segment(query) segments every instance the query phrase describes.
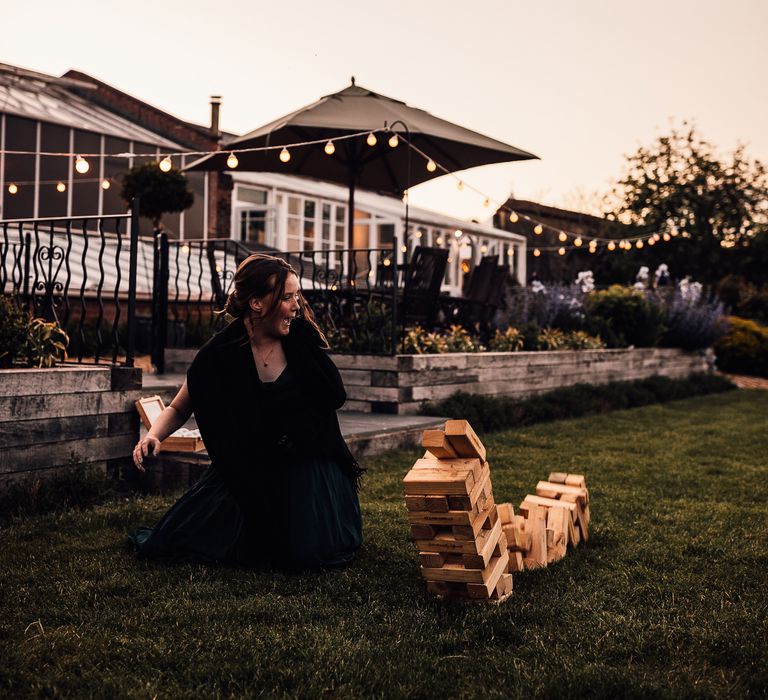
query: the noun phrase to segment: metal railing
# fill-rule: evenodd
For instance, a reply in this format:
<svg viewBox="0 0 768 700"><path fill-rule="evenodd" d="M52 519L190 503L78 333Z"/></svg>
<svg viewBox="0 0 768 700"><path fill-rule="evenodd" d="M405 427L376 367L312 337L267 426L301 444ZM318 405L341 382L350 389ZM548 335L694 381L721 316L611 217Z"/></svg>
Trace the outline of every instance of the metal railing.
<svg viewBox="0 0 768 700"><path fill-rule="evenodd" d="M399 337L395 322L397 310L397 292L400 271L395 270L394 248L342 249L307 251L281 251L259 248L263 252L285 259L297 271L302 289L319 325L326 333L334 351L348 353L391 354L395 352ZM161 232L156 239L153 308L153 336L156 340L153 356L154 363L161 372L165 361L162 356L164 347L198 347L223 324L220 312L232 287L235 271L240 262L254 251L241 243L227 239L171 241Z"/></svg>
<svg viewBox="0 0 768 700"><path fill-rule="evenodd" d="M5 220L0 222L0 292L11 297L19 308L33 316L57 322L69 335L68 361L133 366L135 350L135 324L137 301L149 300L151 281L146 269L152 258L152 241L138 236L139 202L135 200L130 214L119 215ZM140 265L145 266L145 275L139 275Z"/></svg>

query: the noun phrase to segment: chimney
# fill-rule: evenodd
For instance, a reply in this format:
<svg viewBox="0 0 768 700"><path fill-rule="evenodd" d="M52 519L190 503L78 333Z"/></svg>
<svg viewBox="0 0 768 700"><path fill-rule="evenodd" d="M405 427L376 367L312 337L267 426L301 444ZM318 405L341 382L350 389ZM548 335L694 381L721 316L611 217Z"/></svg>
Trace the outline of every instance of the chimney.
<svg viewBox="0 0 768 700"><path fill-rule="evenodd" d="M213 136L218 137L220 134L219 120L221 101L221 96L217 95L210 96L211 114L211 120L210 131Z"/></svg>

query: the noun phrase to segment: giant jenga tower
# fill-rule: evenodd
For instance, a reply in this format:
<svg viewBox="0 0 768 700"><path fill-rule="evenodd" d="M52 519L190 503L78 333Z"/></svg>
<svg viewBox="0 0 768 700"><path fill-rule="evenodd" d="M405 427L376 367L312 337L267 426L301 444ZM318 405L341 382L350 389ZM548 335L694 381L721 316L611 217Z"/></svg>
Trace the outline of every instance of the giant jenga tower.
<svg viewBox="0 0 768 700"><path fill-rule="evenodd" d="M444 598L503 601L512 593L512 576L508 573L509 557L506 540L494 501L485 448L466 420L447 420L444 430L428 430L424 432L422 444L428 452L416 462L403 480L406 504L413 538L419 550L422 576L426 579L428 591Z"/></svg>

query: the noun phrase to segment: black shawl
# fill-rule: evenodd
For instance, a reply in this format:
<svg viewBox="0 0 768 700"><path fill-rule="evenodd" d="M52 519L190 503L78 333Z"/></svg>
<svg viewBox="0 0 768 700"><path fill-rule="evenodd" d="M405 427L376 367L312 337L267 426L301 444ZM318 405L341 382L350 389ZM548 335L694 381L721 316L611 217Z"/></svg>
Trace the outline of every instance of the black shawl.
<svg viewBox="0 0 768 700"><path fill-rule="evenodd" d="M283 465L288 469L293 461L308 458L325 458L335 460L347 475L357 483L362 472L341 434L336 411L346 401L346 393L338 370L323 348L320 337L311 324L302 319L293 319L289 334L281 339L289 370L294 381L289 403L271 405L261 387L243 319L236 319L202 347L189 367L187 381L196 420L213 465L222 475L241 505L250 501L254 493L263 493L265 468Z"/></svg>

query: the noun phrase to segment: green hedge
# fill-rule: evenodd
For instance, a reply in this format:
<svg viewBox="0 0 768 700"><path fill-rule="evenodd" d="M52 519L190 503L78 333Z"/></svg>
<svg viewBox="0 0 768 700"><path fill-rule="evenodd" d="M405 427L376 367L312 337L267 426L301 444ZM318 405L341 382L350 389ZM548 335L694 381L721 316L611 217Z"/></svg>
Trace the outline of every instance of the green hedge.
<svg viewBox="0 0 768 700"><path fill-rule="evenodd" d="M597 413L629 408L707 394L728 391L736 388L729 380L719 375L703 374L694 374L686 379L675 379L659 376L628 382L614 382L601 385L579 384L523 399L516 399L508 397L491 397L460 392L443 401L426 404L420 411L423 415L434 415L465 419L479 432L486 432Z"/></svg>

